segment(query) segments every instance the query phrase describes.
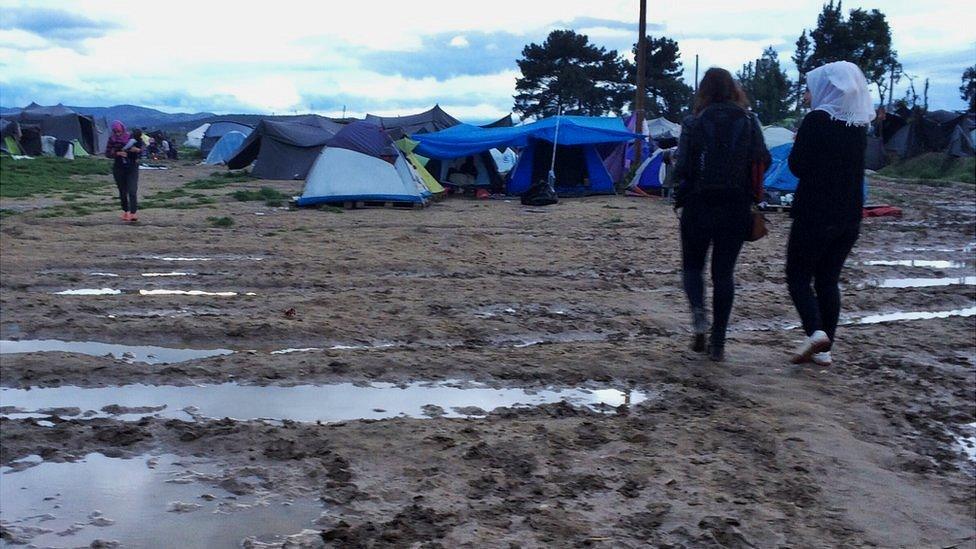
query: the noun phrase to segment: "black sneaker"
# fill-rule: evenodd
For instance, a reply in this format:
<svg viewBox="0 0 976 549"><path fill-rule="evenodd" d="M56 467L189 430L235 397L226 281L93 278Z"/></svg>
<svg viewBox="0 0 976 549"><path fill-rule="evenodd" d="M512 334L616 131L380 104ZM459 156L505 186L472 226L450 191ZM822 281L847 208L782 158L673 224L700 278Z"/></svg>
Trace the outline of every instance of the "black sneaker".
<svg viewBox="0 0 976 549"><path fill-rule="evenodd" d="M724 361L724 342L721 344L717 344L710 338L707 348L708 357L711 361L716 362L720 362Z"/></svg>
<svg viewBox="0 0 976 549"><path fill-rule="evenodd" d="M691 346L691 350L695 352L704 352L706 349L706 337L704 333L694 333Z"/></svg>

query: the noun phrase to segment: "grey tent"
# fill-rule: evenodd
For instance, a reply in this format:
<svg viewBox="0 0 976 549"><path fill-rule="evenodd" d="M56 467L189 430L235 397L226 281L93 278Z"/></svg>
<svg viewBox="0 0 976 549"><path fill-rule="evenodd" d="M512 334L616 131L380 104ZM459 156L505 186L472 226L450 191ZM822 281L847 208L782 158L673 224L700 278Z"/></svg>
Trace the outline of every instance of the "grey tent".
<svg viewBox="0 0 976 549"><path fill-rule="evenodd" d="M976 156L976 151L974 151L974 144L972 138L974 130L966 131L962 125L958 125L951 136L946 151L946 155L957 157L971 157Z"/></svg>
<svg viewBox="0 0 976 549"><path fill-rule="evenodd" d="M327 118L314 115L309 115L287 121L262 120L241 145L233 157L229 158L226 163L229 169L241 169L253 163L251 174L255 177L266 179L293 180L304 179L327 141L333 137L343 126Z"/></svg>
<svg viewBox="0 0 976 549"><path fill-rule="evenodd" d="M872 170L879 170L887 165L887 160L884 145L881 137L869 136L867 138L865 154L865 168Z"/></svg>
<svg viewBox="0 0 976 549"><path fill-rule="evenodd" d="M364 120L382 127L393 140L414 134L430 133L442 130L460 124L458 120L448 114L436 104L433 108L418 114L404 116L384 117L368 114Z"/></svg>
<svg viewBox="0 0 976 549"><path fill-rule="evenodd" d="M488 124L480 126L483 128L510 127L515 126L511 114L508 114L498 120Z"/></svg>
<svg viewBox="0 0 976 549"><path fill-rule="evenodd" d="M909 123L897 131L885 144L886 151L893 153L903 160L917 156L923 153L927 150L921 135L918 129L918 124L913 123Z"/></svg>
<svg viewBox="0 0 976 549"><path fill-rule="evenodd" d="M98 154L98 131L93 117L80 114L59 104L54 106L42 106L32 102L20 112L14 119L22 125L29 124L39 126L42 135L49 135L68 142L78 141L89 154Z"/></svg>
<svg viewBox="0 0 976 549"><path fill-rule="evenodd" d="M226 134L232 131L237 131L247 136L252 132L253 127L249 125L227 120L212 122L205 132L201 142L200 150L202 155L206 157L217 142Z"/></svg>

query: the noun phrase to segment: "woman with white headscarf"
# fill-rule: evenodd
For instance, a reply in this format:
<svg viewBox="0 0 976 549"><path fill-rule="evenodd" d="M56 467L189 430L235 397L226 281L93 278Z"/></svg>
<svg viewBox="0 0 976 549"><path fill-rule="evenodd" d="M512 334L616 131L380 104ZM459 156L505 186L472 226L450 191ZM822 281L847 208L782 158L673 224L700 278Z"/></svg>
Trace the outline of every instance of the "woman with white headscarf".
<svg viewBox="0 0 976 549"><path fill-rule="evenodd" d="M839 276L847 257L858 238L863 206L864 159L868 126L875 115L866 79L860 69L850 62L840 61L818 67L807 74L807 98L813 110L802 120L789 159L789 168L799 180L791 212L793 220L787 251L786 274L790 294L800 316L807 338L792 356L793 363L813 362L825 366L832 363L830 352L834 339L840 308Z"/></svg>

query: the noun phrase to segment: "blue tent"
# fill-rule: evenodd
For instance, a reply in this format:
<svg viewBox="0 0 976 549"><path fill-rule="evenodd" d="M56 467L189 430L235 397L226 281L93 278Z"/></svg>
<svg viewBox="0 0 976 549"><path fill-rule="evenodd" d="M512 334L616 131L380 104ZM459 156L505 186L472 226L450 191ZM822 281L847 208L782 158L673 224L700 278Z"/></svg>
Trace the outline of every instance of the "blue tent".
<svg viewBox="0 0 976 549"><path fill-rule="evenodd" d="M766 191L772 191L777 196L795 192L798 184L798 178L789 170L788 159L794 143L790 142L772 148L769 152L772 158L771 163L764 176L764 186ZM865 177L864 181L863 192L866 199L867 196L867 180Z"/></svg>
<svg viewBox="0 0 976 549"><path fill-rule="evenodd" d="M225 164L229 159L233 157L247 137L244 133L236 131L230 131L222 136L214 145L204 161L205 164Z"/></svg>
<svg viewBox="0 0 976 549"><path fill-rule="evenodd" d="M659 190L662 188L666 178L667 170L664 160L664 149L657 149L650 157L645 159L637 170L628 188L632 189L636 187L646 191L653 190Z"/></svg>
<svg viewBox="0 0 976 549"><path fill-rule="evenodd" d="M507 189L508 194L523 194L533 182L547 177L554 142L556 142L556 190L561 194L614 194L613 182L596 148L597 144L624 142L642 137L629 131L619 118L563 116L543 119L523 126L486 128L462 124L434 133L413 135L419 144L414 152L430 158L449 159L474 155L495 148L502 149L510 147L523 149L516 167L510 174Z"/></svg>

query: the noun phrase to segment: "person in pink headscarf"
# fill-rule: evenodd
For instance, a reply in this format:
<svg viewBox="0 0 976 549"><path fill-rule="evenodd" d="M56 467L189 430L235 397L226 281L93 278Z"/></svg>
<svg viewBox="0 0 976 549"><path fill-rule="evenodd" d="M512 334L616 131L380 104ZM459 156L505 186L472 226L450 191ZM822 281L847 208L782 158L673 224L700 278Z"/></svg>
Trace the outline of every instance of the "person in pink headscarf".
<svg viewBox="0 0 976 549"><path fill-rule="evenodd" d="M112 132L107 143L105 156L114 160L113 171L113 176L119 191L120 200L123 211L122 221L136 221L138 176L138 156L142 149L132 143L130 135L121 121L115 120L111 126Z"/></svg>

